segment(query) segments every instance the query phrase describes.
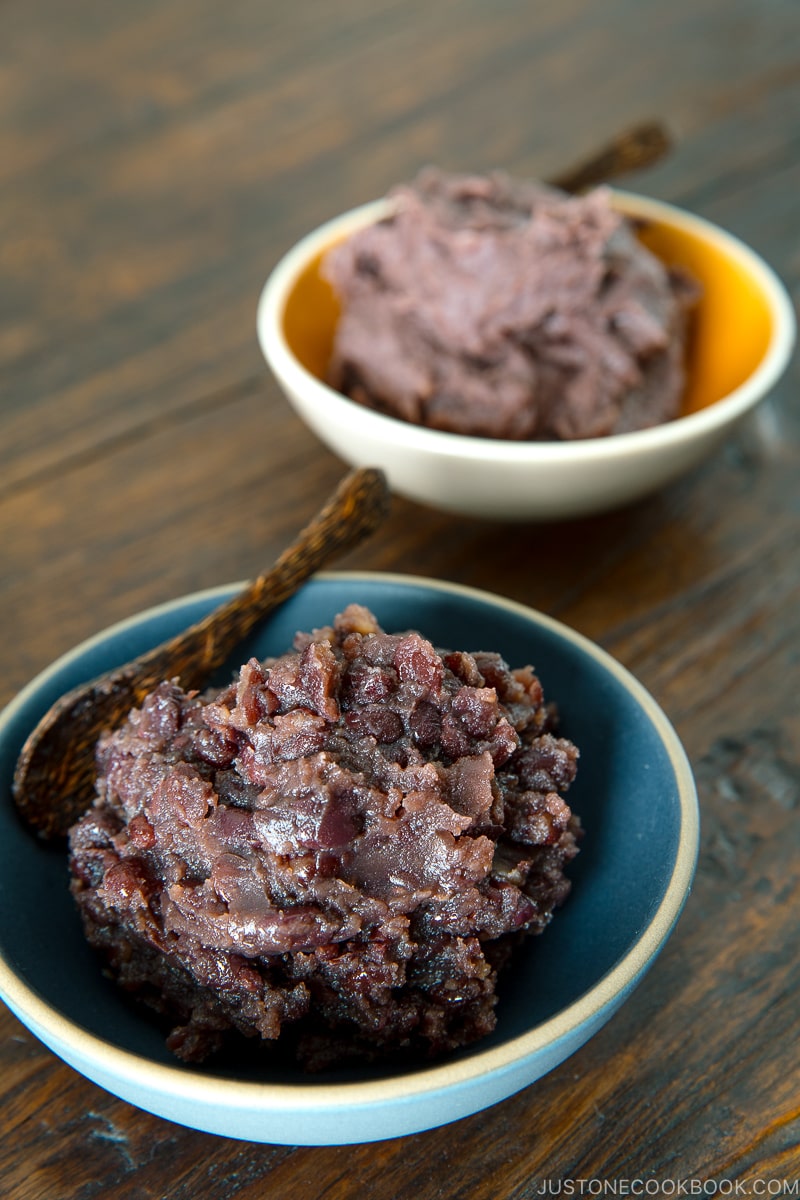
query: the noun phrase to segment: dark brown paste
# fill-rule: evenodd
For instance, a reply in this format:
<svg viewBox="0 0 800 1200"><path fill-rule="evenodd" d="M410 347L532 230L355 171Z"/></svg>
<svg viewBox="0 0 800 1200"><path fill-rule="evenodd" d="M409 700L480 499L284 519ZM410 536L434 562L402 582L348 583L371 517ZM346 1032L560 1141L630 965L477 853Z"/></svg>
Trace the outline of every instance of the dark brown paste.
<svg viewBox="0 0 800 1200"><path fill-rule="evenodd" d="M326 255L323 268L342 304L327 380L335 387L362 404L401 419L445 431L503 439L575 439L627 432L668 421L679 415L684 388L687 315L698 291L683 275L669 270L637 240L631 222L613 209L606 188L578 198L498 173L486 177L449 175L429 167L413 183L390 192L394 215L359 231Z"/></svg>
<svg viewBox="0 0 800 1200"><path fill-rule="evenodd" d="M367 610L352 604L329 627L296 637L294 650L275 660L247 662L233 684L208 698L186 693L174 683L164 682L98 748L98 800L70 832L72 887L88 936L119 983L170 1018L169 1046L182 1059L199 1062L234 1032L272 1041L285 1031L303 1064L316 1068L345 1057L410 1051L434 1056L485 1035L494 1027L496 974L523 933L540 933L570 889L563 867L575 855L578 825L563 797L576 771L577 749L553 731L553 716L531 667L511 671L496 653L437 652L419 633L386 634Z"/></svg>

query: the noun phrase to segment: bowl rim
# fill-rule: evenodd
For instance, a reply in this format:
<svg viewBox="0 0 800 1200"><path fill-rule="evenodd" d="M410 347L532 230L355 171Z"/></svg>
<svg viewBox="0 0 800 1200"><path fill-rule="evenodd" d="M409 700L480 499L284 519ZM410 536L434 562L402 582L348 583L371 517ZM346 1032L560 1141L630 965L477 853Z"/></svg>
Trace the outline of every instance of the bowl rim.
<svg viewBox="0 0 800 1200"><path fill-rule="evenodd" d="M596 438L543 442L494 439L430 429L363 407L317 378L296 358L284 335L283 316L288 296L305 266L329 244L389 214L393 208L389 198L374 200L334 217L301 238L276 264L262 287L256 314L257 335L263 355L278 380L328 414L331 423L346 425L358 418L360 435L438 458L537 466L569 461L584 464L675 447L718 431L744 414L767 394L786 369L796 341L797 324L790 296L776 271L744 241L703 217L666 202L610 187L613 203L626 213L679 228L708 241L734 260L757 282L768 302L773 322L772 335L762 360L751 375L727 395L704 408L650 428Z"/></svg>
<svg viewBox="0 0 800 1200"><path fill-rule="evenodd" d="M670 878L658 907L624 956L583 995L543 1022L505 1042L454 1061L444 1061L407 1074L379 1079L305 1083L235 1080L179 1064L163 1064L104 1040L65 1016L18 976L0 946L0 996L16 1014L24 1013L33 1030L49 1045L58 1044L82 1061L101 1064L105 1078L121 1078L149 1092L180 1097L234 1111L245 1107L254 1112L311 1113L411 1101L511 1069L579 1030L626 994L636 983L666 941L679 916L689 892L696 865L699 842L699 807L691 766L676 732L657 702L637 679L605 650L561 622L524 604L469 586L419 576L371 571L324 571L312 579L384 582L394 586L421 587L492 605L549 630L595 660L625 687L653 724L672 764L680 804L680 835ZM56 674L110 637L194 601L218 603L244 585L240 582L197 591L151 607L107 627L59 657L25 686L0 714L0 736L30 698Z"/></svg>

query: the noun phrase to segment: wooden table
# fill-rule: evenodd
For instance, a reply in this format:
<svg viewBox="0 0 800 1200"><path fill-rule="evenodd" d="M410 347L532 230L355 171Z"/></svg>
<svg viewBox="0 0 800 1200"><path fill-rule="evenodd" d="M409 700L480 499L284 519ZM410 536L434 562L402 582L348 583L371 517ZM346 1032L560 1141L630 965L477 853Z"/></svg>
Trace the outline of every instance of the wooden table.
<svg viewBox="0 0 800 1200"><path fill-rule="evenodd" d="M424 163L548 176L635 119L661 115L681 138L669 161L631 180L631 187L694 209L748 240L796 289L800 272L800 10L792 0L671 0L667 3L593 2L339 0L329 4L194 0L5 0L0 7L0 605L2 702L56 656L98 629L163 599L259 572L334 486L344 470L289 410L259 356L253 322L260 285L282 250L319 221L380 193ZM604 517L543 526L460 520L397 499L387 527L341 565L425 574L493 590L554 615L605 646L642 680L674 721L696 770L704 823L697 883L674 937L640 988L601 1034L549 1076L496 1108L438 1130L380 1144L322 1149L253 1145L185 1130L118 1102L54 1058L4 1008L1 1017L0 1193L14 1200L414 1197L521 1200L569 1178L587 1194L637 1181L679 1196L715 1179L732 1195L798 1194L800 1122L798 905L800 901L800 717L797 670L800 653L800 412L795 369L755 419L703 467L649 501Z"/></svg>

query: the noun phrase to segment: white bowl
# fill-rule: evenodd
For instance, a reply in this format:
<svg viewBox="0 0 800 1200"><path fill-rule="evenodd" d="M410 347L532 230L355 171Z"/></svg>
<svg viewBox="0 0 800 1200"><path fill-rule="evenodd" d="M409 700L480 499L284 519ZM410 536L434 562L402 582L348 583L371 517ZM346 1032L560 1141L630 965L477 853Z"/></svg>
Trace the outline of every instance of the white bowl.
<svg viewBox="0 0 800 1200"><path fill-rule="evenodd" d="M518 520L563 518L603 511L642 497L693 467L730 433L731 428L767 394L786 367L795 341L795 316L785 288L770 267L741 241L701 218L659 201L614 191L614 207L646 223L640 238L667 263L686 267L703 286L690 350L685 415L665 425L626 434L568 442L517 442L459 435L420 427L367 409L327 386L323 381L338 313L335 296L317 269L325 251L354 231L385 216L392 208L386 199L368 204L330 221L302 239L277 265L262 289L256 325L262 351L292 406L321 439L347 463L382 467L395 492L442 509L475 516Z"/></svg>
<svg viewBox="0 0 800 1200"><path fill-rule="evenodd" d="M212 1133L263 1142L320 1145L385 1139L445 1124L502 1100L556 1067L599 1029L631 993L670 935L691 885L698 847L698 805L690 768L676 734L652 698L620 665L586 639L524 606L466 588L401 576L345 573L317 576L279 609L241 649L236 661L283 652L296 630L324 626L353 599L368 605L388 631L415 626L441 646L495 649L514 665L534 664L549 698L558 702L563 733L581 747L580 769L568 798L586 829L580 853L569 868L574 890L545 933L522 946L500 982L497 1029L486 1039L431 1065L378 1064L309 1076L250 1047L197 1068L180 1065L165 1048L163 1028L103 976L100 962L85 941L68 884L66 850L42 842L21 826L11 801L11 778L21 744L38 719L64 691L174 635L233 593L233 587L192 595L135 617L87 641L39 675L0 716L0 995L32 1032L75 1069L121 1098L165 1118Z"/></svg>

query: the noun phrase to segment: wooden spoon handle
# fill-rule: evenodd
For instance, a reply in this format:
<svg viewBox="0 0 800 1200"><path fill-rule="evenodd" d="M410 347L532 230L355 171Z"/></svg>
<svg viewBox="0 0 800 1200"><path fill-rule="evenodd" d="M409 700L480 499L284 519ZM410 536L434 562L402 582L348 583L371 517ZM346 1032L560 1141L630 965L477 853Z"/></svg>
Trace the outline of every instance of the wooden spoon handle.
<svg viewBox="0 0 800 1200"><path fill-rule="evenodd" d="M584 161L561 173L550 181L552 185L570 193L581 192L599 184L607 182L627 172L651 165L661 158L672 146L672 138L664 126L658 121L648 121L633 127L619 135Z"/></svg>
<svg viewBox="0 0 800 1200"><path fill-rule="evenodd" d="M161 680L178 677L185 689L202 687L257 622L293 593L311 575L335 555L351 547L377 527L389 508L389 491L382 471L362 468L347 475L332 498L277 561L273 567L195 625L137 659L76 688L60 698L43 717L25 743L17 761L13 787L14 798L21 818L44 839L63 836L92 801L95 783L94 749L101 733L120 724L132 707L138 706Z"/></svg>
<svg viewBox="0 0 800 1200"><path fill-rule="evenodd" d="M362 468L352 472L343 480L330 500L301 532L270 569L248 585L239 593L192 627L139 659L138 666L142 674L141 699L163 678L178 675L184 689L201 687L262 618L295 592L311 575L333 557L354 546L378 527L388 511L388 490L383 472L370 468Z"/></svg>

